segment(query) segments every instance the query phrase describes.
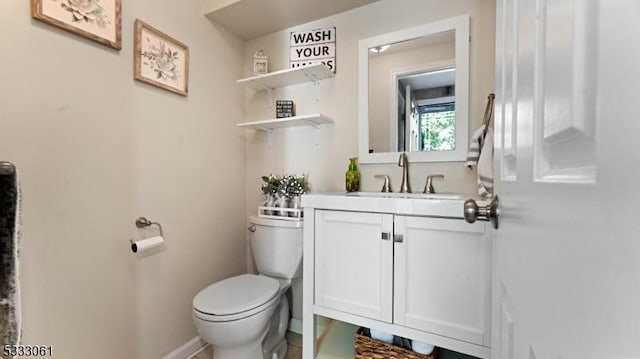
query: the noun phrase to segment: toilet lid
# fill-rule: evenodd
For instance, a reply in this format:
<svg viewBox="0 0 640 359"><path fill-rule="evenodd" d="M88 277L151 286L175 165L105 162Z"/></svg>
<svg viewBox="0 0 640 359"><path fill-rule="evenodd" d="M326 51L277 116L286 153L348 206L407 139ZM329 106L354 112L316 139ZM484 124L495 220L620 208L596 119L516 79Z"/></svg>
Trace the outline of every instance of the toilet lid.
<svg viewBox="0 0 640 359"><path fill-rule="evenodd" d="M203 313L214 315L230 315L239 313L253 309L266 303L275 296L279 291L280 286L278 281L272 278L250 274L243 274L217 282L201 290L195 297L193 301L193 305L196 310Z"/></svg>

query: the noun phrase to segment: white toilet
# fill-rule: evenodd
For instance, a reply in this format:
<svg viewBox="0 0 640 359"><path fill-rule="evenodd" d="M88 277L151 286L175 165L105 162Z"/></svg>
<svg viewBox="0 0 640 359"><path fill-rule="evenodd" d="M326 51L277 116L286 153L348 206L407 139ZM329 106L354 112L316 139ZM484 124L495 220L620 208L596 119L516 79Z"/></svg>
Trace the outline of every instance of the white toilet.
<svg viewBox="0 0 640 359"><path fill-rule="evenodd" d="M302 222L272 219L250 216L250 241L259 275L245 274L225 279L203 289L194 297L192 310L195 326L201 338L212 345L215 359L283 359L287 349L285 337L289 319L289 305L285 292L289 288L292 279L300 276L303 250L303 233Z"/></svg>

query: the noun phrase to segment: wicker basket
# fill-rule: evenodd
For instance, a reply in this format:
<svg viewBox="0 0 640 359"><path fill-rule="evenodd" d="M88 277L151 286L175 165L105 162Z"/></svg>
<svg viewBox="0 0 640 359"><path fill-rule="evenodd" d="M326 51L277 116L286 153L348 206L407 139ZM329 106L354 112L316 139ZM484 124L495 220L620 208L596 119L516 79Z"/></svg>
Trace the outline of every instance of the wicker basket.
<svg viewBox="0 0 640 359"><path fill-rule="evenodd" d="M437 352L437 348L429 355L425 355L390 344L376 340L362 334L363 328L359 328L355 335L354 344L355 359L436 359Z"/></svg>

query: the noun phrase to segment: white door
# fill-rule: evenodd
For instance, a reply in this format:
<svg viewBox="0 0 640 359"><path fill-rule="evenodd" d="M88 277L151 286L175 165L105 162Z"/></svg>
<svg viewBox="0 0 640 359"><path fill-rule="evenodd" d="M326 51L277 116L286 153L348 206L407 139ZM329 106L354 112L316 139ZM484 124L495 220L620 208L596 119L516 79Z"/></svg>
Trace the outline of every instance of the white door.
<svg viewBox="0 0 640 359"><path fill-rule="evenodd" d="M640 358L640 26L640 0L541 0L535 1L497 0L496 74L496 189L501 201L500 227L495 233L494 327L493 358L554 358L573 359Z"/></svg>
<svg viewBox="0 0 640 359"><path fill-rule="evenodd" d="M315 295L314 304L320 306L386 322L392 322L392 283L393 247L391 236L393 229L393 214L351 212L324 210L315 210Z"/></svg>

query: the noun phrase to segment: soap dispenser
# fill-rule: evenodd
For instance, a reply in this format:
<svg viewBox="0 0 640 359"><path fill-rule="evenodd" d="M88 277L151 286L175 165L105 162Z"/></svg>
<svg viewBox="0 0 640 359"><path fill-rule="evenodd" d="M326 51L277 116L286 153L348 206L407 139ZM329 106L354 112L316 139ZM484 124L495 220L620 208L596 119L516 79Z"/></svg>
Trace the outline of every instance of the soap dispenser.
<svg viewBox="0 0 640 359"><path fill-rule="evenodd" d="M357 158L350 158L349 166L345 176L346 182L346 192L355 192L359 191L360 187L360 178L361 176L357 166Z"/></svg>

